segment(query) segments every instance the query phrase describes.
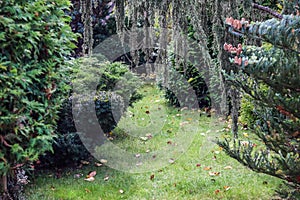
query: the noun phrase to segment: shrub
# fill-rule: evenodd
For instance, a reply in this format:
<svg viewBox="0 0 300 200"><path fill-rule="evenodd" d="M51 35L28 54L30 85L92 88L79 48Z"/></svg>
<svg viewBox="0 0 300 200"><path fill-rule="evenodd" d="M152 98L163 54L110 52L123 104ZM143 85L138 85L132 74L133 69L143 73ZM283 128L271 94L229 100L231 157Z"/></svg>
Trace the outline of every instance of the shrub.
<svg viewBox="0 0 300 200"><path fill-rule="evenodd" d="M98 122L99 123L104 133L108 134L110 132L116 127L124 111L136 101L142 98L142 95L136 91L140 84L139 79L129 71L127 66L120 63L115 63L103 62L103 56L98 57L82 58L79 59L79 66L73 76L74 93L73 96L66 100L60 116L58 127L59 136L53 146L54 154L49 152L44 156L40 158L43 166L54 166L58 167L67 166L78 164L79 160L86 160L90 155L87 149L91 149L94 141L89 138L85 138L84 145L76 131L73 114L81 115L85 108L91 109L95 109ZM93 97L93 103L91 104L85 100L85 93L91 85L95 85L94 87L97 91ZM72 101L77 103L72 111ZM81 99L81 101L76 100Z"/></svg>
<svg viewBox="0 0 300 200"><path fill-rule="evenodd" d="M82 143L81 139L77 133L69 133L67 134L59 135L55 140L53 144L53 152L48 152L40 158L40 164L37 166L40 168L48 168L55 167L59 168L63 167L72 166L79 163L81 160L85 160L89 158L90 154Z"/></svg>
<svg viewBox="0 0 300 200"><path fill-rule="evenodd" d="M182 66L175 66L175 63L173 63L169 70L169 76L168 87L163 88L160 84L160 88L165 90L165 97L171 105L178 107L200 108L209 107L210 105L210 100L209 95L208 88L201 74L197 68L191 64L187 66L185 70Z"/></svg>
<svg viewBox="0 0 300 200"><path fill-rule="evenodd" d="M253 99L251 99L251 97L245 94L242 98L241 101L240 115L239 120L244 126L251 128L253 128L256 120L257 120L257 117L255 113L255 109L253 101Z"/></svg>
<svg viewBox="0 0 300 200"><path fill-rule="evenodd" d="M0 92L0 126L1 130L0 141L0 156L1 160L0 167L0 176L3 177L2 182L4 191L7 192L6 182L7 176L13 174L13 171L23 166L38 159L39 155L47 151L52 149L52 141L55 136L54 132L58 116L58 112L63 100L69 89L68 80L72 64L68 58L75 46L72 42L76 40L76 36L71 30L69 26L70 18L65 15L64 10L68 10L71 3L67 0L42 1L44 0L12 1L0 1L0 28L2 31L0 34L0 72L1 70L0 81L1 85Z"/></svg>

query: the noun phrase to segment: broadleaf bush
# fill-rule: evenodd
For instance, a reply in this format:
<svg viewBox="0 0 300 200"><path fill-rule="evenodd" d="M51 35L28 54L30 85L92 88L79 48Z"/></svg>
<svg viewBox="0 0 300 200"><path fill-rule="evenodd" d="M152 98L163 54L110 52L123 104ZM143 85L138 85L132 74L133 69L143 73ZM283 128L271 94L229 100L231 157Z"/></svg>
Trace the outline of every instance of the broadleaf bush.
<svg viewBox="0 0 300 200"><path fill-rule="evenodd" d="M52 142L55 135L56 123L58 119L58 114L64 98L70 90L69 79L73 64L70 56L74 48L77 37L72 31L69 25L70 17L66 16L64 11L69 9L71 3L67 0L56 0L52 1L34 0L23 1L19 0L14 1L10 0L6 1L0 1L0 73L0 127L1 131L0 140L0 173L3 189L7 194L6 181L7 176L14 177L15 171L20 168L24 168L37 159L43 153L52 149Z"/></svg>

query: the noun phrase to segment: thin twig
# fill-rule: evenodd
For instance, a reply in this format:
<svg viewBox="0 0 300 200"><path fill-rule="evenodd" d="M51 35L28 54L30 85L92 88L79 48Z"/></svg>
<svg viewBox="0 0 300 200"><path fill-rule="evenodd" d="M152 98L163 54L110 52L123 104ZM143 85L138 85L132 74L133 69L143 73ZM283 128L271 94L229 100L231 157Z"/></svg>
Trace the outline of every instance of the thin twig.
<svg viewBox="0 0 300 200"><path fill-rule="evenodd" d="M283 19L283 16L279 13L273 10L268 7L263 6L255 3L252 3L253 8L254 8L267 12L275 17L279 19Z"/></svg>

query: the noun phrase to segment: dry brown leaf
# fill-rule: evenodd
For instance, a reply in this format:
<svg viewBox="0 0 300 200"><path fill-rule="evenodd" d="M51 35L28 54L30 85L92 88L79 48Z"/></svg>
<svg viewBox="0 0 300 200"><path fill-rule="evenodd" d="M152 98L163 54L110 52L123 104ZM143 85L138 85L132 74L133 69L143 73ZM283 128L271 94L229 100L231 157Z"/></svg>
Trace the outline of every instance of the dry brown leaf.
<svg viewBox="0 0 300 200"><path fill-rule="evenodd" d="M154 175L153 173L150 177L150 180L153 180L154 179Z"/></svg>
<svg viewBox="0 0 300 200"><path fill-rule="evenodd" d="M203 168L205 169L203 170L207 170L206 171L213 169L209 166L207 166Z"/></svg>

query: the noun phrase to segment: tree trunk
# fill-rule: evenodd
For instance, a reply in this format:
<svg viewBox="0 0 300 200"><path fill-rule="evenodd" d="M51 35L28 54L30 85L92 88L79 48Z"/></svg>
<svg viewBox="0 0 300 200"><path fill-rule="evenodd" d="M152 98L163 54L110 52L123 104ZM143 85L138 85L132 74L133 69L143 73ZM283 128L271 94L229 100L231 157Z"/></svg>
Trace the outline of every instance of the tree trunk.
<svg viewBox="0 0 300 200"><path fill-rule="evenodd" d="M8 191L7 176L8 175L3 175L1 178L1 194L0 199L3 200L9 200L11 199L9 194Z"/></svg>

